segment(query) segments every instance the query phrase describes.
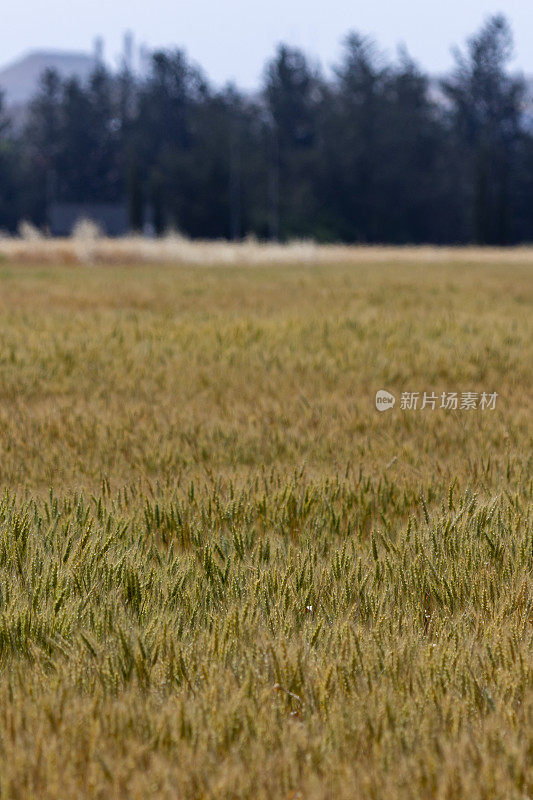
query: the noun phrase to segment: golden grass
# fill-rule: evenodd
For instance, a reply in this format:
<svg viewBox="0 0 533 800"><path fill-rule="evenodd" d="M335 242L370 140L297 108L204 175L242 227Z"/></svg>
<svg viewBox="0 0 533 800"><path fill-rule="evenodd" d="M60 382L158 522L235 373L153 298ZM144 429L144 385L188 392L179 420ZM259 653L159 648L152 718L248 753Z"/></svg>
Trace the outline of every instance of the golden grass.
<svg viewBox="0 0 533 800"><path fill-rule="evenodd" d="M524 799L533 796L533 542L531 521L532 251L404 250L204 244L95 240L83 256L77 242L1 240L0 277L0 526L0 798L273 798ZM496 411L375 411L375 391L485 391L499 394Z"/></svg>
<svg viewBox="0 0 533 800"><path fill-rule="evenodd" d="M116 264L147 263L151 264L174 263L185 265L257 266L291 264L320 264L387 263L464 263L465 261L484 264L512 263L530 265L533 257L533 249L530 245L507 248L408 246L403 247L379 246L320 245L312 241L295 241L285 244L259 242L254 239L233 243L222 241L193 241L175 233L170 233L161 238L153 239L132 235L114 239L99 236L91 223L81 223L77 232L69 238L48 238L29 225L26 237L0 236L0 260L22 263L59 264Z"/></svg>

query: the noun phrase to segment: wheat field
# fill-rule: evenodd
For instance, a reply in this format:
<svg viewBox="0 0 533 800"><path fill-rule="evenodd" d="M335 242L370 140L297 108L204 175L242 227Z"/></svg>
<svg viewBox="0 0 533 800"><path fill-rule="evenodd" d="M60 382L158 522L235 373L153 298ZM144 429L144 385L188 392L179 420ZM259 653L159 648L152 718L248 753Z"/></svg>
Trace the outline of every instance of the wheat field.
<svg viewBox="0 0 533 800"><path fill-rule="evenodd" d="M137 243L6 241L0 241L0 792L2 800L94 798L372 800L527 800L533 797L533 587L532 476L533 250L415 250L197 245L179 242ZM477 393L477 408L440 408L441 393ZM436 395L435 408L401 408L403 392ZM377 412L374 395L383 388L397 397L394 409ZM481 408L481 394L497 394L494 408Z"/></svg>

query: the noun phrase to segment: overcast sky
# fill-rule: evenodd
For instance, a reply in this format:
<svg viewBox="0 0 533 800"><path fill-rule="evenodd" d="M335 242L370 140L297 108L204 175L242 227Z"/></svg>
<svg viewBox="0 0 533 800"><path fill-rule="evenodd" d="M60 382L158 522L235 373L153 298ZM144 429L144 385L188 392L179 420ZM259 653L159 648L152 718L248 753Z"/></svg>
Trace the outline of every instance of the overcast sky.
<svg viewBox="0 0 533 800"><path fill-rule="evenodd" d="M318 58L326 68L337 59L341 39L349 29L373 35L392 57L400 43L406 44L411 54L426 70L439 73L446 70L452 62L450 48L455 43L461 44L491 13L503 11L512 23L516 46L516 67L533 74L533 0L504 0L494 3L488 0L323 0L163 0L9 0L3 8L0 30L0 65L4 65L28 50L40 48L92 50L94 38L100 34L105 38L106 58L116 64L124 30L131 29L138 43L143 42L150 47L183 46L192 59L202 65L209 76L218 84L232 79L249 89L257 84L265 60L280 40L299 46Z"/></svg>

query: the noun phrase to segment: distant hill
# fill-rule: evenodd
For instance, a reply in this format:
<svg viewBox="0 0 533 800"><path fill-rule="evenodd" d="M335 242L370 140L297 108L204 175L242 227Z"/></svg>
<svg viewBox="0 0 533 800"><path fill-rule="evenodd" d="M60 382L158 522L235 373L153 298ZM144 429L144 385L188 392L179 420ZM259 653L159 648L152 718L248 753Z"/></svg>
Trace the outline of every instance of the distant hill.
<svg viewBox="0 0 533 800"><path fill-rule="evenodd" d="M35 94L38 87L39 79L43 72L48 69L54 69L62 78L76 77L83 81L87 79L96 66L96 55L76 52L35 51L29 53L6 67L0 69L0 90L4 92L6 103L11 106L19 106L27 104Z"/></svg>

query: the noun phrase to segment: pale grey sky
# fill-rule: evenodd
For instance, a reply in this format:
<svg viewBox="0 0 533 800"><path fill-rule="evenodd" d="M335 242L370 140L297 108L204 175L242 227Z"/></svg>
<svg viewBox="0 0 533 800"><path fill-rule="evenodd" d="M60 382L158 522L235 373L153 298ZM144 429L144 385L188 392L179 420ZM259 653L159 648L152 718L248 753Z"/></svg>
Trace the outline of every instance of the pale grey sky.
<svg viewBox="0 0 533 800"><path fill-rule="evenodd" d="M527 73L533 73L533 0L363 0L171 0L8 0L2 11L0 34L0 65L4 65L30 49L51 48L91 50L94 38L100 34L105 38L107 60L116 62L124 31L131 30L138 41L151 46L183 46L192 59L202 65L209 76L218 84L231 79L249 89L257 84L264 62L280 40L302 47L328 68L338 56L343 35L352 29L373 35L390 55L394 55L398 44L405 43L410 53L427 71L438 72L446 70L452 62L450 49L453 44L463 44L466 36L475 31L489 14L502 10L512 23L517 53L516 66Z"/></svg>

